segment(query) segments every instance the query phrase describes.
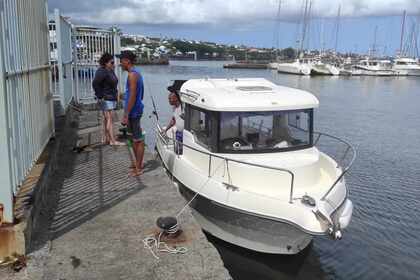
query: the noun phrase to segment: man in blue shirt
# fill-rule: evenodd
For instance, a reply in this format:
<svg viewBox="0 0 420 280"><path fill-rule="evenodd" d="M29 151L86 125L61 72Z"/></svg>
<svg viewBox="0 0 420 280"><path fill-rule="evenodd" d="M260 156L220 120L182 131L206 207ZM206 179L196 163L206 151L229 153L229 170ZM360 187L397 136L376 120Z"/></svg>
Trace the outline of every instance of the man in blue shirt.
<svg viewBox="0 0 420 280"><path fill-rule="evenodd" d="M116 57L120 58L120 63L123 70L128 72L127 84L126 85L124 115L122 121L123 124L127 125L133 136L133 146L135 157L135 161L132 172L130 174L133 176L140 176L143 172L143 161L145 145L144 144L144 138L140 122L143 112L144 106L143 102L144 90L143 78L137 69L135 69L134 64L136 58L135 54L130 51L123 51Z"/></svg>

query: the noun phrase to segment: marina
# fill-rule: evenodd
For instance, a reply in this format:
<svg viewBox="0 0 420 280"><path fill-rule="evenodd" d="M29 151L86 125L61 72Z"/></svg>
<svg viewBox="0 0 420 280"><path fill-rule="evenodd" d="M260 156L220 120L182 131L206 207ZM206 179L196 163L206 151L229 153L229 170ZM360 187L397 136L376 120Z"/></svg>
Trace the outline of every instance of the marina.
<svg viewBox="0 0 420 280"><path fill-rule="evenodd" d="M359 76L336 78L325 76L311 77L292 75L280 75L273 70L222 69L223 62L171 62L170 67L143 67L142 70L159 105L159 115L163 124L170 118L170 108L167 104L164 87L173 80L186 78L191 79L235 77L264 78L277 84L311 91L320 100L320 107L315 112L316 129L345 139L353 144L357 150L358 156L353 167L346 177L350 198L354 203L353 217L341 240L334 241L326 237L316 237L307 249L291 258L254 252L222 241L216 237L210 239L215 245L231 275L235 279L324 279L416 279L418 273L417 258L419 257L416 244L418 227L417 203L419 175L416 168L420 154L416 142L410 139L420 137L417 122L419 115L416 106L419 96L417 92L420 85L420 80L416 77L383 77ZM157 125L153 121L147 125L146 129L152 132ZM149 139L148 145L154 145L154 139ZM153 110L149 106L148 115ZM389 268L383 270L383 265Z"/></svg>
<svg viewBox="0 0 420 280"><path fill-rule="evenodd" d="M151 19L140 16L148 33L166 26L168 31L178 32L181 25L192 36L196 32L214 29L201 40L122 33L139 24L135 18L126 16L137 12L138 3L96 7L97 15L109 15L108 24L88 20L93 14L89 11L82 17L74 3L60 5L53 0L7 0L0 3L0 280L42 279L221 279L221 280L278 280L278 279L417 279L420 271L417 233L420 231L418 210L420 176L418 139L420 137L418 105L420 101L419 18L403 9L393 12L392 30L398 33L399 49L390 33L386 39L377 18L366 22L374 23L368 32L348 33L357 12L354 3L340 3L326 15L322 8L325 3L303 0L298 5L281 1L266 4L272 14L268 21L274 23L273 47L267 47L262 38L271 32L260 20L269 13L255 5L248 16L255 26L244 26L242 21L233 20L231 10L220 18L216 14L209 20L201 7L226 7L222 4L203 1L190 9L201 16L198 23L170 18L181 10L174 1L171 13L149 26ZM340 44L351 41L363 33L373 42L367 52L347 51ZM220 38L222 21L224 35L242 44L228 44L228 38L215 43L207 40ZM247 32L255 28L253 41L248 46L237 35L251 37ZM280 41L284 39L296 45L282 48ZM293 37L279 31L296 29ZM86 1L84 10L94 7Z"/></svg>

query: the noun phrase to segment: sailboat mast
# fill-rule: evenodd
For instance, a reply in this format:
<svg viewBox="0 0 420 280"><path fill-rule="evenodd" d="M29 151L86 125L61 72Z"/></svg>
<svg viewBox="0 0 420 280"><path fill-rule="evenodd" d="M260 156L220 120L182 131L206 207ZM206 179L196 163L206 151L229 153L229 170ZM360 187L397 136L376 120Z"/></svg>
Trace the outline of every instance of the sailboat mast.
<svg viewBox="0 0 420 280"><path fill-rule="evenodd" d="M306 23L307 27L306 38L308 38L306 48L309 49L310 45L310 37L311 33L310 24L312 13L312 9L313 1L311 0L309 0L309 5L307 17L307 21Z"/></svg>
<svg viewBox="0 0 420 280"><path fill-rule="evenodd" d="M304 48L304 44L306 35L307 25L307 17L309 6L309 0L305 0L305 5L303 19L302 36L300 44L300 53L302 53Z"/></svg>
<svg viewBox="0 0 420 280"><path fill-rule="evenodd" d="M375 28L375 32L373 36L373 42L372 49L370 51L369 57L375 57L376 53L376 36L378 32L378 27L376 24Z"/></svg>
<svg viewBox="0 0 420 280"><path fill-rule="evenodd" d="M400 42L399 55L402 56L403 56L403 44L405 32L406 13L406 10L404 10L403 15L401 31L401 37Z"/></svg>
<svg viewBox="0 0 420 280"><path fill-rule="evenodd" d="M274 32L275 36L275 41L277 49L281 48L280 47L280 38L279 34L280 22L281 2L283 0L279 0L279 4L277 9L276 20L276 27Z"/></svg>
<svg viewBox="0 0 420 280"><path fill-rule="evenodd" d="M321 56L323 55L325 47L324 49L324 20L322 17L320 20L321 25L320 38L321 52Z"/></svg>
<svg viewBox="0 0 420 280"><path fill-rule="evenodd" d="M282 0L279 0L277 13L276 16L276 23L274 33L274 39L276 50L277 57L279 56L279 52L280 46L279 47L280 41L279 36L280 20L280 16L281 10Z"/></svg>
<svg viewBox="0 0 420 280"><path fill-rule="evenodd" d="M341 3L338 8L336 27L335 42L335 49L334 47L335 53L337 53L338 44L338 40L340 27L341 8Z"/></svg>

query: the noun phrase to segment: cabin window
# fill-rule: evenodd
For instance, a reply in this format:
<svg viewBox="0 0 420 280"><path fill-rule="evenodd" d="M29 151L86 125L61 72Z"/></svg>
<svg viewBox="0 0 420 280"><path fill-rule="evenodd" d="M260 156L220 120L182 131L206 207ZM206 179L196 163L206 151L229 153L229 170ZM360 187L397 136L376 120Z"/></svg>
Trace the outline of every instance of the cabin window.
<svg viewBox="0 0 420 280"><path fill-rule="evenodd" d="M202 146L212 151L216 151L217 141L217 113L204 110L188 105L187 105L185 110L186 112L186 129L191 132L194 136L197 143Z"/></svg>
<svg viewBox="0 0 420 280"><path fill-rule="evenodd" d="M220 152L230 153L263 152L276 152L301 149L311 147L313 140L313 109L308 110L287 111L269 112L220 112L220 135L219 148Z"/></svg>

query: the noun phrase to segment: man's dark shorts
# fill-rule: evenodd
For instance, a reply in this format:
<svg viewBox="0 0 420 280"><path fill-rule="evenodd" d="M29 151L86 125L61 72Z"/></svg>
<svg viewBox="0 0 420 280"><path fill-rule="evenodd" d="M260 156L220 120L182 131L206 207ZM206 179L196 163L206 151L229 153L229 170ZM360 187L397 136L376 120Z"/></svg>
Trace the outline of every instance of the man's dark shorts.
<svg viewBox="0 0 420 280"><path fill-rule="evenodd" d="M141 117L142 116L135 118L129 118L128 121L128 131L132 133L133 141L136 142L144 141L144 137L142 131L141 125L140 121Z"/></svg>

